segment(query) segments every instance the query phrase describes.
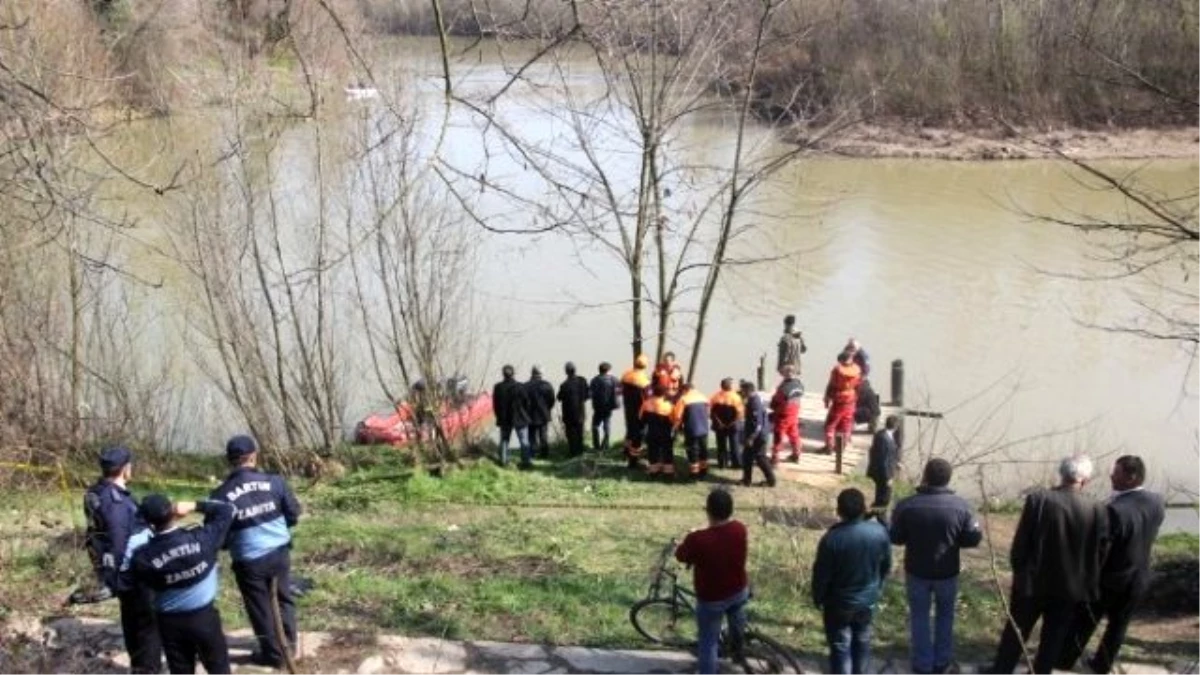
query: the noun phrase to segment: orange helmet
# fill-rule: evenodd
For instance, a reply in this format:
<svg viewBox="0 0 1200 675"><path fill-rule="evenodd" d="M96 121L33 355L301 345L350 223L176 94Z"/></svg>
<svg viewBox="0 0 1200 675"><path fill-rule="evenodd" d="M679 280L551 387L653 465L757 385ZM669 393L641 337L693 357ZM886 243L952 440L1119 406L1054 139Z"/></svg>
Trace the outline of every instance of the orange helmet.
<svg viewBox="0 0 1200 675"><path fill-rule="evenodd" d="M645 368L649 366L649 361L647 356L643 354L639 354L635 360L635 367L641 368Z"/></svg>

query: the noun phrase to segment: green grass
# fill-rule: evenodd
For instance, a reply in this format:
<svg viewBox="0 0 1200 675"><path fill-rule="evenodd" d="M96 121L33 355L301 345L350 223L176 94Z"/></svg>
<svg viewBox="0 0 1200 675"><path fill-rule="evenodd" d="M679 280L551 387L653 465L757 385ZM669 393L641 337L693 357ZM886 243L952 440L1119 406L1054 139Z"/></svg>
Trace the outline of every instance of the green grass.
<svg viewBox="0 0 1200 675"><path fill-rule="evenodd" d="M701 507L711 483L661 482L630 474L614 452L604 459L539 461L534 471L522 472L483 460L441 467L437 477L391 449L357 450L341 459L357 468L336 482L292 480L307 513L296 531L293 570L316 581L318 588L300 601L302 623L307 630L336 630L611 647L647 647L628 622L628 607L646 593L651 567L665 542L705 523ZM750 617L757 626L814 657L823 651L820 616L809 600L809 577L822 517L830 516L834 493L785 481L776 489L733 487L738 516L751 528L750 573L755 592ZM87 563L75 533L82 525L77 496L50 490L6 493L0 501L0 603L8 612L50 614L73 585L88 579ZM958 619L959 658L967 661L988 658L1000 631L1002 611L985 549L966 552ZM907 649L906 605L900 574L904 554L895 550L896 577L887 584L875 625L877 650L902 658ZM210 459L176 460L179 479L166 479L157 467L133 487L138 495L161 488L179 499L206 495L216 477ZM226 564L219 607L231 628L246 625L237 594ZM1157 549L1171 555L1197 555L1197 538L1167 534ZM113 602L76 608L75 613L115 617ZM1006 573L1007 542L996 542L1000 573ZM1011 530L1013 516L996 514L990 520ZM735 472L717 472L712 481L734 483Z"/></svg>

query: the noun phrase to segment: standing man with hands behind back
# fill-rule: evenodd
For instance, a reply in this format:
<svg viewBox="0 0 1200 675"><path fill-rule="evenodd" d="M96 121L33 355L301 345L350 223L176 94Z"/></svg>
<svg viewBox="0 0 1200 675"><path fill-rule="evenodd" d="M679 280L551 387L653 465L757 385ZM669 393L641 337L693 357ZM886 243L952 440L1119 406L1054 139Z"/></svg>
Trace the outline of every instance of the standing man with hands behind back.
<svg viewBox="0 0 1200 675"><path fill-rule="evenodd" d="M226 446L226 459L233 469L225 481L212 494L210 499L231 504L237 511L224 546L230 550L235 578L243 599L248 617L258 642L258 648L251 656L252 663L277 668L285 665L285 650L296 643L296 624L295 607L290 588L290 569L291 529L299 520L301 508L289 486L281 476L258 471L258 449L252 437L240 435L230 439ZM276 594L285 635L289 645L280 644L273 618L271 581L276 584Z"/></svg>

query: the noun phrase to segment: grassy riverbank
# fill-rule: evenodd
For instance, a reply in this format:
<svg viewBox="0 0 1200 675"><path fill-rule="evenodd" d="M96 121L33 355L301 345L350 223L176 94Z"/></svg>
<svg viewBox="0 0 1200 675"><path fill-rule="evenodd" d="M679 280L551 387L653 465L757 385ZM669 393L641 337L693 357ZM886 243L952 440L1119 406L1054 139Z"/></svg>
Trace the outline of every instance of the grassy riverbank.
<svg viewBox="0 0 1200 675"><path fill-rule="evenodd" d="M308 513L296 533L294 570L315 580L318 588L300 602L305 629L602 646L645 646L627 619L628 606L642 596L656 554L667 540L703 523L702 502L710 484L648 482L628 475L616 457L544 463L529 473L499 468L486 461L448 471L441 478L411 467L390 450L361 451L342 459L359 466L338 481L295 484ZM832 494L786 482L776 489L733 487L739 516L751 526L751 575L756 591L752 615L756 624L801 651L821 651L820 619L809 600L809 577L815 546L830 515ZM6 492L0 500L0 618L55 616L72 585L87 578L86 558L78 546L78 494L51 489ZM987 658L1000 631L1001 612L986 546L967 554L959 612L960 658L971 661ZM1195 657L1195 644L1179 640L1177 619L1166 623L1141 621L1135 628L1129 658L1166 663ZM202 496L221 468L215 460L203 459L172 467L172 479L150 477L135 484L137 494L160 488L179 498ZM904 589L897 577L888 584L876 625L878 649L903 656L906 643ZM996 560L1003 576L1014 515L990 516ZM227 570L220 602L230 627L246 624ZM1160 556L1196 557L1196 537L1172 536L1159 543ZM109 603L67 609L78 615L114 616L115 604ZM713 477L712 482L733 483L731 472ZM1194 635L1195 616L1185 619Z"/></svg>

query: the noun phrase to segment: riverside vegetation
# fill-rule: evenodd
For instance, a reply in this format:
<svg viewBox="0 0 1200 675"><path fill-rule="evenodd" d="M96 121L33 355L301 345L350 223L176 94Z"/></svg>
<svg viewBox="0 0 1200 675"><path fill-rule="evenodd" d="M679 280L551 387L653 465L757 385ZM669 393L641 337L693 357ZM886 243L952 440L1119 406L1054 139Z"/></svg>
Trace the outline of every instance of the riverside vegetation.
<svg viewBox="0 0 1200 675"><path fill-rule="evenodd" d="M647 646L628 622L628 607L645 593L653 560L664 542L702 524L704 496L712 484L664 484L628 476L619 457L566 459L564 447L529 473L500 469L486 459L465 461L460 467L430 472L391 448L351 448L338 454L350 470L339 478L295 482L307 512L296 532L293 571L316 581L316 589L299 601L301 628L355 636L365 650L374 634L393 633L451 638L638 648ZM755 592L752 611L754 624L810 658L823 653L819 614L811 605L808 582L816 544L825 526L831 522L834 493L784 481L774 490L735 488L736 515L751 527L750 573ZM51 482L42 489L9 490L0 499L0 618L55 616L72 585L89 580L88 562L80 546L83 528L77 497L87 475L82 469L64 494ZM990 658L1003 621L986 545L964 553L965 568L958 612L958 659L970 663ZM1151 608L1134 622L1126 660L1172 665L1195 660L1196 608L1176 610L1160 615ZM141 463L134 493L162 490L181 498L202 497L224 471L218 458L178 455ZM889 580L875 627L878 653L905 662L906 637L903 584ZM1186 564L1194 573L1198 541L1193 535L1163 535L1155 548L1156 566ZM987 517L1003 586L1007 591L1007 550L1017 514L1001 511ZM235 587L225 582L219 604L230 628L247 625ZM116 618L115 603L75 607L72 614ZM736 480L717 471L716 482ZM896 570L902 569L902 551L897 549Z"/></svg>

